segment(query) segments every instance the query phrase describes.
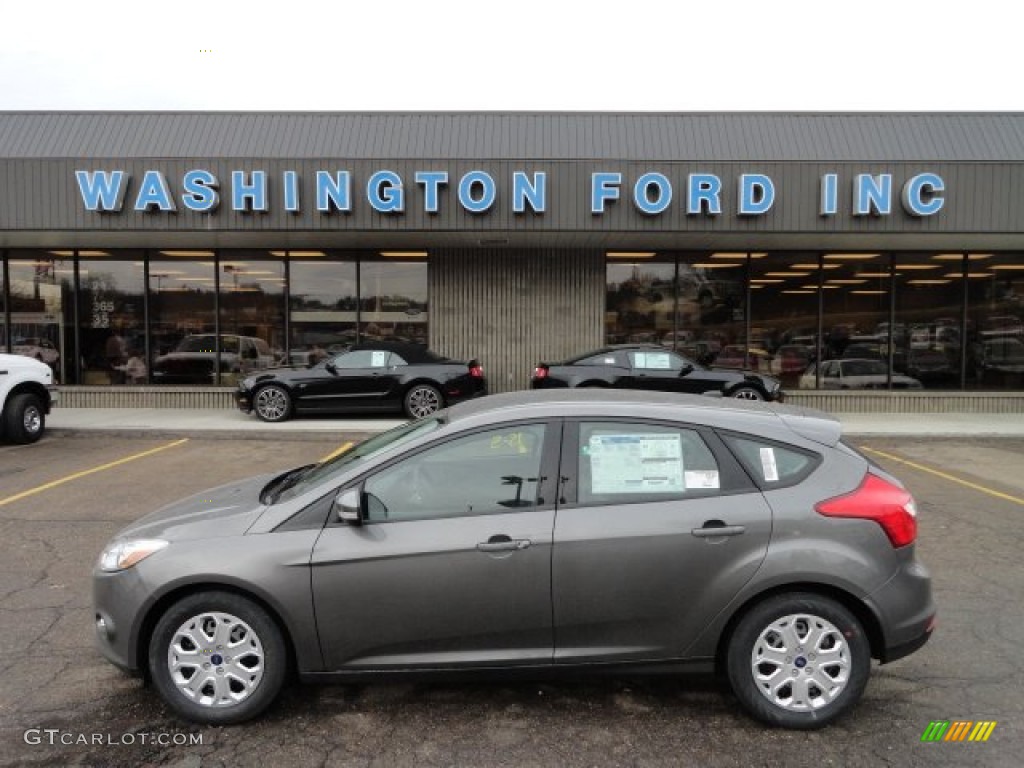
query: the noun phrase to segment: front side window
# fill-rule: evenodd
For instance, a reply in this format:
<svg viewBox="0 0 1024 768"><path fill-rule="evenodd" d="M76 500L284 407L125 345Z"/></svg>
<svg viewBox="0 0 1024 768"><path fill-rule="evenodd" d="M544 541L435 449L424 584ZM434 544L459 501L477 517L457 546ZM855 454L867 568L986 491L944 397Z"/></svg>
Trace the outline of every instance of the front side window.
<svg viewBox="0 0 1024 768"><path fill-rule="evenodd" d="M630 362L634 369L651 370L667 370L676 371L681 370L684 362L682 358L667 351L647 350L629 351Z"/></svg>
<svg viewBox="0 0 1024 768"><path fill-rule="evenodd" d="M639 502L698 495L717 495L721 490L720 472L716 459L700 435L694 430L656 425L606 422L581 424L578 451L578 495L580 504L623 503Z"/></svg>
<svg viewBox="0 0 1024 768"><path fill-rule="evenodd" d="M542 503L538 496L545 430L544 424L528 424L474 433L426 450L393 465L367 479L364 486L370 523L470 515L504 513L535 507Z"/></svg>
<svg viewBox="0 0 1024 768"><path fill-rule="evenodd" d="M351 369L384 368L389 366L390 352L379 350L359 350L340 355L333 361L337 369Z"/></svg>

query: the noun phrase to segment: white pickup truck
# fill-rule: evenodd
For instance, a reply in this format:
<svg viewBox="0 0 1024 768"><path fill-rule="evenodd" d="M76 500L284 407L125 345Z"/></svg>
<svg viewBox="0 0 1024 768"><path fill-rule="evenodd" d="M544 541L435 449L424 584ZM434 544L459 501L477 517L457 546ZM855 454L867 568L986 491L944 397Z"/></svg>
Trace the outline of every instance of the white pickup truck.
<svg viewBox="0 0 1024 768"><path fill-rule="evenodd" d="M0 354L0 436L6 441L23 444L35 442L42 436L45 428L45 418L58 399L57 390L53 383L53 373L49 366L34 359L22 355Z"/></svg>

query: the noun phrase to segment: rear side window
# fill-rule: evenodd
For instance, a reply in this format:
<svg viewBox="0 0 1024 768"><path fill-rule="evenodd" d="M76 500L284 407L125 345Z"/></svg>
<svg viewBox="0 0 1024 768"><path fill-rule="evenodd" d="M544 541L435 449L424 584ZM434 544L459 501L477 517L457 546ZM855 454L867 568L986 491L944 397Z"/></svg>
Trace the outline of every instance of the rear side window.
<svg viewBox="0 0 1024 768"><path fill-rule="evenodd" d="M725 433L720 436L737 457L758 485L763 488L785 487L799 482L809 475L820 463L821 458L818 454L788 445L750 436L743 436Z"/></svg>
<svg viewBox="0 0 1024 768"><path fill-rule="evenodd" d="M582 505L642 502L682 497L716 495L721 492L721 478L718 463L702 437L696 431L652 424L634 424L610 422L584 422L580 424L578 452L578 500Z"/></svg>

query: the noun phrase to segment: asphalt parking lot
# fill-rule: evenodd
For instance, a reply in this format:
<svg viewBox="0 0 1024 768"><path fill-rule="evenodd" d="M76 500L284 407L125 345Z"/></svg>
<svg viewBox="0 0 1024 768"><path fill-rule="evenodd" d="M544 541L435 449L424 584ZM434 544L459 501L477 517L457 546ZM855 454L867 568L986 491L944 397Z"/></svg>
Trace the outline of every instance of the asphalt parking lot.
<svg viewBox="0 0 1024 768"><path fill-rule="evenodd" d="M765 729L747 718L716 680L607 678L557 682L411 683L312 687L293 685L261 721L231 728L203 728L176 720L149 689L111 667L93 649L89 572L101 547L120 526L175 498L238 478L319 460L346 442L344 435L313 434L289 440L103 436L49 436L32 447L0 446L0 765L29 765L318 766L878 766L1016 766L1024 745L1024 672L1022 595L1024 591L1024 439L943 439L873 438L854 441L911 487L920 507L919 555L932 571L940 620L933 640L915 655L874 671L864 698L852 715L822 732L802 733ZM922 732L934 720L996 721L986 743L921 743Z"/></svg>

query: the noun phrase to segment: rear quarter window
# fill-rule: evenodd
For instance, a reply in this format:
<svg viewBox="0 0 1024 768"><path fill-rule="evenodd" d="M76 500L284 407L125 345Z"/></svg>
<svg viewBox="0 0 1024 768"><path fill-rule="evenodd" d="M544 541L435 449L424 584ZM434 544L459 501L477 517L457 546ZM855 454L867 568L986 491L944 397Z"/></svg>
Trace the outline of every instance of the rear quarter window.
<svg viewBox="0 0 1024 768"><path fill-rule="evenodd" d="M763 489L779 488L797 484L813 472L821 462L822 458L817 453L790 445L753 436L730 433L721 433L721 438L744 467L758 486Z"/></svg>

